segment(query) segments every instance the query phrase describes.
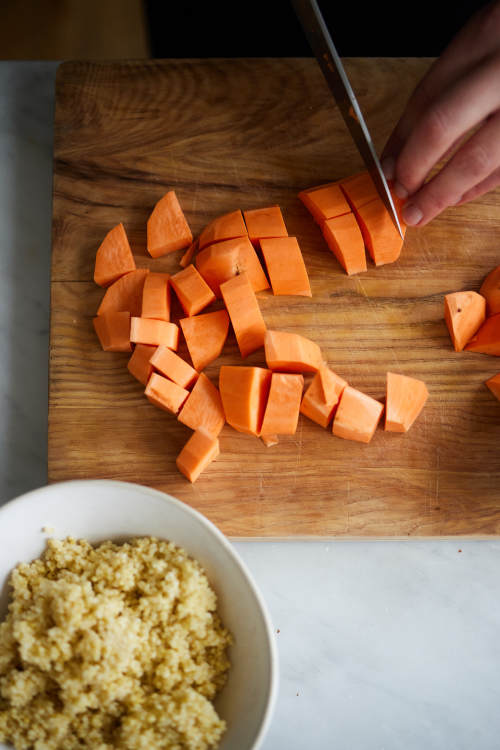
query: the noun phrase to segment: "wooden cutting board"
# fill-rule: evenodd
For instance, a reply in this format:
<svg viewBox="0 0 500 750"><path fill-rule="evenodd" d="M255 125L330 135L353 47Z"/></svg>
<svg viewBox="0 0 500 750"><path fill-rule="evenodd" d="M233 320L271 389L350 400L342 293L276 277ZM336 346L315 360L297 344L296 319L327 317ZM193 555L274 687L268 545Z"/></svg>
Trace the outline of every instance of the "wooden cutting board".
<svg viewBox="0 0 500 750"><path fill-rule="evenodd" d="M478 289L484 275L500 262L500 192L448 211L423 230L409 230L400 261L349 278L340 268L296 195L300 189L344 177L363 166L313 59L255 60L161 61L130 63L65 63L58 70L55 127L49 430L49 481L77 478L113 478L159 487L198 509L232 537L377 537L497 535L500 531L500 406L483 383L500 369L499 358L453 352L443 318L443 294L455 290ZM173 187L195 235L214 217L230 210L280 204L290 233L299 237L311 281L313 299L257 295L268 327L296 331L317 341L334 370L356 387L377 398L383 398L387 369L425 379L431 395L423 413L408 435L377 433L369 446L342 440L301 416L297 433L268 449L257 439L240 434L226 425L220 437L221 455L192 487L176 470L175 458L191 432L171 416L150 405L126 369L127 355L101 352L91 322L103 292L92 281L95 252L106 231L123 220L139 266L175 273L181 252L153 261L145 252L145 222L156 200ZM377 146L380 150L411 91L431 61L410 59L351 59L345 63ZM221 363L241 363L232 335L221 358L206 370L215 383ZM247 363L264 364L262 350L249 357Z"/></svg>

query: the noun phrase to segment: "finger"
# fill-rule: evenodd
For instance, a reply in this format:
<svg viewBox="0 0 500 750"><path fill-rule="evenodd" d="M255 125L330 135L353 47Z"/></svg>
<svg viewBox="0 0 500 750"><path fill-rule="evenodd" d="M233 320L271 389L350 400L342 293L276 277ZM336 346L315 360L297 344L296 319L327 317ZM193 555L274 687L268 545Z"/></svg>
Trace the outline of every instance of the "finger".
<svg viewBox="0 0 500 750"><path fill-rule="evenodd" d="M382 152L382 160L397 156L419 118L441 92L451 86L470 69L499 46L500 32L500 1L497 0L476 13L450 43L439 58L431 67L412 94L401 117Z"/></svg>
<svg viewBox="0 0 500 750"><path fill-rule="evenodd" d="M456 152L450 160L436 176L425 184L405 205L402 212L403 219L407 224L423 226L447 207L461 202L463 197L478 186L490 181L494 182L493 174L500 169L500 111L491 118L460 148Z"/></svg>
<svg viewBox="0 0 500 750"><path fill-rule="evenodd" d="M500 185L500 168L497 168L492 174L469 190L465 192L461 199L457 203L456 205L461 205L489 192Z"/></svg>
<svg viewBox="0 0 500 750"><path fill-rule="evenodd" d="M395 188L398 195L403 198L414 193L419 189L430 171L455 142L500 107L500 88L497 83L500 78L500 53L480 64L435 101L420 119L404 145L396 161L396 182L399 182L402 189Z"/></svg>
<svg viewBox="0 0 500 750"><path fill-rule="evenodd" d="M394 182L396 169L396 159L391 156L386 156L382 162L381 165L387 180ZM468 133L461 136L454 140L446 150L441 159L448 159L453 153L472 133ZM478 123L474 130L478 129L493 115L489 115L486 119ZM405 192L405 198L406 196L406 190Z"/></svg>
<svg viewBox="0 0 500 750"><path fill-rule="evenodd" d="M396 170L396 159L391 156L387 156L381 163L386 179L394 183ZM458 138L450 145L443 155L442 159L447 159L452 156L453 152L471 135L467 134ZM400 197L406 197L406 189L403 195ZM482 125L484 121L477 126Z"/></svg>
<svg viewBox="0 0 500 750"><path fill-rule="evenodd" d="M382 163L387 179L392 179L394 174L390 172L389 161L395 166L395 158L400 152L410 133L412 128L419 118L421 112L425 111L431 104L434 98L431 92L429 85L432 81L431 77L433 68L432 68L420 82L411 96L400 119L395 127L382 151L381 158Z"/></svg>

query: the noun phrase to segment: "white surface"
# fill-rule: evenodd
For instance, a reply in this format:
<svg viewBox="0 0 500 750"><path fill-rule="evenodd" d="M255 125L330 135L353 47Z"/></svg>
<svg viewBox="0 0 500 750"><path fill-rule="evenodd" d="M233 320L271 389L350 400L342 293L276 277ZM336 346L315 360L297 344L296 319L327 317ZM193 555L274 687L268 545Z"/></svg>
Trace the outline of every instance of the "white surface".
<svg viewBox="0 0 500 750"><path fill-rule="evenodd" d="M120 541L133 536L155 536L169 540L182 547L203 566L218 597L218 610L225 625L233 635L234 642L230 649L231 668L227 683L216 701L217 710L228 726L220 745L220 750L257 750L268 728L275 702L277 687L277 652L271 622L264 602L248 570L224 535L209 521L185 504L149 488L122 482L95 480L59 483L30 492L0 509L0 592L4 593L9 572L19 561L28 562L41 554L46 544L45 527L55 539L71 536L97 543L110 539Z"/></svg>
<svg viewBox="0 0 500 750"><path fill-rule="evenodd" d="M355 750L368 748L372 750L497 750L500 745L500 542L301 542L263 543L241 542L234 544L252 572L270 608L280 655L280 691L274 719L262 750ZM50 197L52 92L55 64L0 63L0 156L3 174L0 183L0 288L2 356L0 360L0 417L3 425L1 454L0 495L4 500L45 482L48 294L51 201Z"/></svg>

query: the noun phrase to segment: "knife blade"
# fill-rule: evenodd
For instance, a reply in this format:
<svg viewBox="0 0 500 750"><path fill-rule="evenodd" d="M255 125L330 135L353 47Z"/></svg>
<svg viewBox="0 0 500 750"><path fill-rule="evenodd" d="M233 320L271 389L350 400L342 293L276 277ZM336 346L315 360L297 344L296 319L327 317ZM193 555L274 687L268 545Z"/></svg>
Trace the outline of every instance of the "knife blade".
<svg viewBox="0 0 500 750"><path fill-rule="evenodd" d="M402 239L403 235L395 206L384 174L371 137L353 90L324 20L316 0L292 0L293 7L325 78L332 92L337 105L364 162L372 178L378 193Z"/></svg>

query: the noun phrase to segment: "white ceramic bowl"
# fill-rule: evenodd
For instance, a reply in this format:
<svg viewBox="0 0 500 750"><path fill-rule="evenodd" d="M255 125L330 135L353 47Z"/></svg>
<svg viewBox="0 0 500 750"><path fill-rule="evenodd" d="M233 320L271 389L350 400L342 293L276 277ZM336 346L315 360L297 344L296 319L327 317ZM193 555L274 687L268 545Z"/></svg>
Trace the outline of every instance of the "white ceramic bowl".
<svg viewBox="0 0 500 750"><path fill-rule="evenodd" d="M227 683L215 702L218 712L227 722L228 727L219 746L221 750L258 750L269 726L276 698L278 674L277 653L271 622L262 598L246 567L224 535L202 515L175 498L139 485L108 480L85 480L59 483L30 492L0 508L0 620L5 616L8 594L7 579L14 566L21 561L29 561L39 556L45 548L47 535L42 529L49 528L53 537L62 538L69 535L96 543L109 539L121 541L134 536L154 536L169 540L181 546L202 564L218 596L221 619L235 637L230 652L231 667Z"/></svg>

